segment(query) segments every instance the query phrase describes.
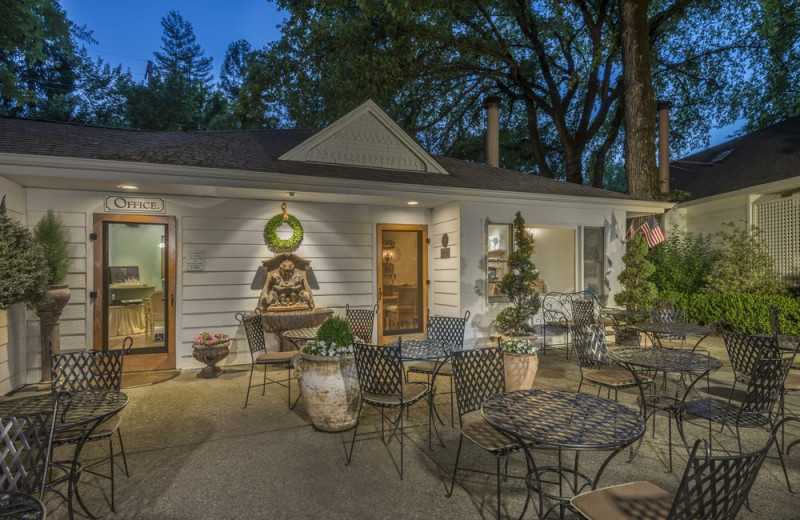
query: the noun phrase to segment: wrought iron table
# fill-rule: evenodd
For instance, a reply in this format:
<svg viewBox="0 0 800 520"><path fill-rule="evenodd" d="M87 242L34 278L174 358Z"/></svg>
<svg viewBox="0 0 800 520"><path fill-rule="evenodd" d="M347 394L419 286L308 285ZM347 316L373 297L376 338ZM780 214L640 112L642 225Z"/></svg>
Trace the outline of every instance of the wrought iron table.
<svg viewBox="0 0 800 520"><path fill-rule="evenodd" d="M517 441L524 449L528 471L526 482L529 491L522 517L531 501L536 502L535 493L538 497L538 518L545 518L558 506L562 517L565 509L571 507L568 500L588 487L595 489L603 472L612 459L623 449L642 437L645 431L644 420L639 412L623 405L597 396L565 391L536 389L499 394L482 403L482 412L486 421L494 427ZM581 451L611 451L593 477L579 469L579 459ZM553 449L558 450L558 465L537 466L530 450ZM576 451L572 468L562 465L562 450ZM544 510L544 499L555 500L555 504ZM551 475L555 476L555 480L545 480Z"/></svg>
<svg viewBox="0 0 800 520"><path fill-rule="evenodd" d="M281 334L281 338L290 341L295 347L298 350L302 349L305 343L306 342L315 339L318 331L319 327L307 327L309 328L294 329L285 331Z"/></svg>
<svg viewBox="0 0 800 520"><path fill-rule="evenodd" d="M651 340L653 345L657 345L661 348L660 336L693 336L698 338L691 350L695 350L700 343L709 335L714 331L711 328L706 326L693 324L681 323L640 323L631 325L631 327L646 334Z"/></svg>
<svg viewBox="0 0 800 520"><path fill-rule="evenodd" d="M44 505L34 496L24 493L6 491L0 493L0 519L21 520L41 520L46 517Z"/></svg>
<svg viewBox="0 0 800 520"><path fill-rule="evenodd" d="M639 345L639 331L631 326L634 324L648 321L649 317L648 313L641 311L630 311L626 309L608 308L601 308L599 312L600 317L610 320L615 331L615 341L616 345Z"/></svg>
<svg viewBox="0 0 800 520"><path fill-rule="evenodd" d="M643 408L645 418L653 417L653 437L655 433L655 412L660 411L672 412L678 400L678 395L681 383L688 389L693 386L694 382L710 373L722 367L722 362L706 353L684 350L660 348L642 348L632 347L612 350L608 353L609 358L630 370L637 382L640 393L640 403ZM658 372L664 373L664 383L662 391L666 388L666 373L679 373L680 377L676 385L674 397L665 397L661 393L651 394L645 394L645 385L639 375L641 369L652 371L654 380ZM672 472L671 433L671 421L668 426L669 451L669 468ZM695 378L687 385L683 378L687 376ZM670 403L665 406L660 403L665 399Z"/></svg>
<svg viewBox="0 0 800 520"><path fill-rule="evenodd" d="M83 447L94 429L106 419L120 412L128 403L128 396L122 392L110 390L88 390L71 394L61 394L64 401L59 407L59 414L55 429L57 433L79 429L81 434L80 439L75 445L72 459L69 464L67 479L68 485L68 493L66 498L70 519L74 518L72 498L76 497L80 506L90 518L96 518L88 510L80 496L78 486L81 470L78 460ZM0 415L7 416L29 415L39 413L51 413L53 409L53 394L40 394L0 402Z"/></svg>

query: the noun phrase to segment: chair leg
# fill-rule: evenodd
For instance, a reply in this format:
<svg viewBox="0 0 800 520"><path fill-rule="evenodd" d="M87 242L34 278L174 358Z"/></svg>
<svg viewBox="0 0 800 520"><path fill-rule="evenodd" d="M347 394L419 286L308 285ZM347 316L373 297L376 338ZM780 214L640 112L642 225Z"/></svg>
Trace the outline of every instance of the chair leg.
<svg viewBox="0 0 800 520"><path fill-rule="evenodd" d="M249 377L247 392L246 396L246 400L243 408L246 408L248 404L249 398L250 389L252 388L252 379L254 367L254 364L251 364L250 376ZM266 373L265 371L265 375L266 377ZM266 371L266 366L265 369Z"/></svg>
<svg viewBox="0 0 800 520"><path fill-rule="evenodd" d="M267 371L267 365L265 364L263 368L264 369L263 373L262 388L262 396L266 395L265 394L266 389Z"/></svg>
<svg viewBox="0 0 800 520"><path fill-rule="evenodd" d="M448 498L451 497L454 489L455 480L462 447L463 439L463 435L459 435L459 443L456 457L455 464L451 481L451 485L449 490L446 495Z"/></svg>
<svg viewBox="0 0 800 520"><path fill-rule="evenodd" d="M405 438L403 427L404 429L404 424L402 410L399 414L399 420L400 432L399 430L400 438L400 479L403 480L403 475L404 453L404 436Z"/></svg>
<svg viewBox="0 0 800 520"><path fill-rule="evenodd" d="M115 495L114 462L113 444L112 439L113 436L109 436L108 440L109 446L109 459L110 469L111 491L111 508L112 512L116 512L115 507Z"/></svg>
<svg viewBox="0 0 800 520"><path fill-rule="evenodd" d="M360 420L360 416L362 412L363 408L363 400L361 404L360 404L357 416L356 423L353 434L353 437L351 442L351 446L349 452L346 456L346 466L350 464L352 458L353 450L358 428Z"/></svg>
<svg viewBox="0 0 800 520"><path fill-rule="evenodd" d="M496 477L497 483L496 481L497 487L496 491L497 509L497 518L500 519L501 509L501 470L500 466L501 462L501 457L499 454L496 458L497 473Z"/></svg>
<svg viewBox="0 0 800 520"><path fill-rule="evenodd" d="M126 455L123 442L120 428L117 428L116 434L117 432L118 439L120 446L120 451L123 459L124 469L127 477L131 477L130 476L127 463Z"/></svg>

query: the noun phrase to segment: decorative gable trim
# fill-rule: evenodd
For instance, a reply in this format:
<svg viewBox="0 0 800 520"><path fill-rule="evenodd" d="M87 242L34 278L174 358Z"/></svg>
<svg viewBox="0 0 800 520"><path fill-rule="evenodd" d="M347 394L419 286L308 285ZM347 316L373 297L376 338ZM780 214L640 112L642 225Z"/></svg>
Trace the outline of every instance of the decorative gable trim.
<svg viewBox="0 0 800 520"><path fill-rule="evenodd" d="M321 163L443 174L448 175L447 171L439 164L372 100L368 100L352 111L292 149L280 156L279 160Z"/></svg>

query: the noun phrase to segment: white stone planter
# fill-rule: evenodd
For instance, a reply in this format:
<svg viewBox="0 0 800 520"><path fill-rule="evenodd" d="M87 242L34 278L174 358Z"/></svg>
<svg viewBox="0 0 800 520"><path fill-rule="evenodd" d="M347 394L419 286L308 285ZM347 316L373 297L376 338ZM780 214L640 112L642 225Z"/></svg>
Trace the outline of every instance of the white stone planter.
<svg viewBox="0 0 800 520"><path fill-rule="evenodd" d="M323 431L336 432L347 430L354 427L357 423L360 400L360 393L354 355L337 357L313 356L301 352L294 360L303 401L310 419L315 428Z"/></svg>

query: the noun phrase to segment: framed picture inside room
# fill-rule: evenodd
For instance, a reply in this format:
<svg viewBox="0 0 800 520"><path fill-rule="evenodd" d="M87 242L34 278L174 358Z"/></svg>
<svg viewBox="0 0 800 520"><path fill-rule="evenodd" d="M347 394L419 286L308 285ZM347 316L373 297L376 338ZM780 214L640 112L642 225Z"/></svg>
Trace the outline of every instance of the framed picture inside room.
<svg viewBox="0 0 800 520"><path fill-rule="evenodd" d="M133 283L138 283L140 279L139 270L139 266L111 266L109 269L109 276L110 284Z"/></svg>

